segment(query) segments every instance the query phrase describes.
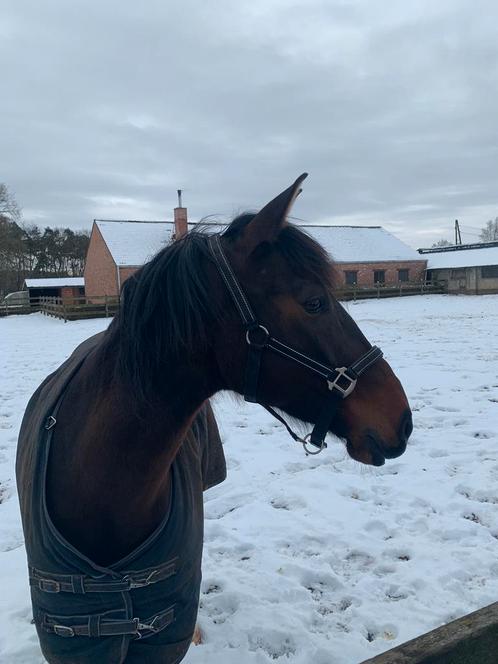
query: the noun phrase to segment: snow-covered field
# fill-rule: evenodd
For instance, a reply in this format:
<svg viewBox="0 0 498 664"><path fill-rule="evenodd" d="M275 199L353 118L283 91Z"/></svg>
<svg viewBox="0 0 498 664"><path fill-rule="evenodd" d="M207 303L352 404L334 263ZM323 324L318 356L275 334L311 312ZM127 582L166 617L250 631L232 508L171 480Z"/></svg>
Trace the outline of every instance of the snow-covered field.
<svg viewBox="0 0 498 664"><path fill-rule="evenodd" d="M403 382L413 408L415 429L406 454L378 469L363 466L349 459L338 441L317 457L305 457L301 449L263 409L222 396L215 401L229 468L228 480L205 494L206 523L203 584L199 620L204 633L204 645L190 648L186 664L260 664L276 661L298 664L355 664L412 637L498 599L498 296L427 296L348 304L349 310L372 342L379 345ZM98 320L67 323L35 315L0 319L0 658L1 664L34 664L42 661L31 619L24 551L15 491L14 464L17 431L28 398L45 375L57 367L81 340L105 327L108 321Z"/></svg>

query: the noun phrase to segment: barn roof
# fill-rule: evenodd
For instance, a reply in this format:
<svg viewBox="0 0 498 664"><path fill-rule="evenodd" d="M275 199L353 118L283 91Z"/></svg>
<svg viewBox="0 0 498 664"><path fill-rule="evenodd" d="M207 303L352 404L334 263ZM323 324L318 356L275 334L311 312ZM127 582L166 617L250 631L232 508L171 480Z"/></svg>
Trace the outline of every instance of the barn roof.
<svg viewBox="0 0 498 664"><path fill-rule="evenodd" d="M329 226L307 225L301 227L320 243L328 252L337 263L355 263L401 261L426 261L425 257L421 256L417 252L380 226Z"/></svg>
<svg viewBox="0 0 498 664"><path fill-rule="evenodd" d="M131 221L109 220L94 220L117 266L141 266L149 260L159 251L171 241L174 230L174 224L170 221Z"/></svg>
<svg viewBox="0 0 498 664"><path fill-rule="evenodd" d="M449 248L445 251L425 253L421 255L428 259L428 269L461 268L494 265L498 265L498 243L492 243L494 246L480 245L473 245L472 248Z"/></svg>
<svg viewBox="0 0 498 664"><path fill-rule="evenodd" d="M27 289L40 288L56 288L69 286L84 287L84 277L57 277L55 278L29 278L25 280L25 285Z"/></svg>
<svg viewBox="0 0 498 664"><path fill-rule="evenodd" d="M302 229L316 239L336 261L343 263L401 261L423 261L427 259L380 226L335 226L301 225ZM139 266L151 259L156 253L171 241L175 225L170 221L133 221L95 220L116 264L120 266ZM218 224L214 224L217 230L225 227ZM190 224L191 229L196 224Z"/></svg>

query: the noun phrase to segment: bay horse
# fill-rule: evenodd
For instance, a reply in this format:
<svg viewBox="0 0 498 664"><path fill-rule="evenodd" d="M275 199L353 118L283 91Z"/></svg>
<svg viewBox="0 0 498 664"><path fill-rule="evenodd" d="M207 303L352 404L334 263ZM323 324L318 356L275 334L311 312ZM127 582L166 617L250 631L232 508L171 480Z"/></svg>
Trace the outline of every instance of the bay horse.
<svg viewBox="0 0 498 664"><path fill-rule="evenodd" d="M221 235L193 231L162 250L123 284L120 309L107 331L84 342L62 366L41 385L31 399L21 426L16 470L27 553L34 619L43 653L51 664L137 663L172 664L182 661L193 635L199 599L203 529L202 491L225 478L224 456L209 398L221 390L231 390L265 406L311 454L324 449L327 431L343 439L350 457L366 464L378 465L403 453L412 429L411 414L403 388L378 348L372 347L334 295L335 267L324 249L287 218L305 175L256 213L238 216ZM313 425L312 433L302 439L285 421L285 415Z"/></svg>

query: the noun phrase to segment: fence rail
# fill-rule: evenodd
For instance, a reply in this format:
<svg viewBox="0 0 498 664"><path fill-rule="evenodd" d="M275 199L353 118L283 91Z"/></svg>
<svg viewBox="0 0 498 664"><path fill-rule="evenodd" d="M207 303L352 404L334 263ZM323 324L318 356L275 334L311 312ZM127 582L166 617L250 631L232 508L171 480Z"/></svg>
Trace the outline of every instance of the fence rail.
<svg viewBox="0 0 498 664"><path fill-rule="evenodd" d="M27 314L39 311L46 315L69 321L81 319L114 316L119 307L119 298L115 296L85 296L65 297L46 296L31 298L29 303L16 306L8 305L0 305L0 316L20 314ZM396 285L387 285L379 284L369 287L354 286L341 288L336 291L337 299L342 300L351 300L370 299L447 292L447 283L442 281L432 282L403 282Z"/></svg>
<svg viewBox="0 0 498 664"><path fill-rule="evenodd" d="M93 296L89 298L82 296L77 297L64 298L56 297L40 297L38 300L38 309L44 314L68 321L93 318L104 317L108 318L115 315L119 307L119 298L114 296Z"/></svg>
<svg viewBox="0 0 498 664"><path fill-rule="evenodd" d="M495 664L498 660L498 602L433 630L371 659L366 660L361 664Z"/></svg>
<svg viewBox="0 0 498 664"><path fill-rule="evenodd" d="M425 281L423 282L400 282L397 284L378 284L366 287L360 286L341 287L336 291L336 295L339 300L349 300L370 299L427 294L439 294L447 292L447 284L443 281Z"/></svg>

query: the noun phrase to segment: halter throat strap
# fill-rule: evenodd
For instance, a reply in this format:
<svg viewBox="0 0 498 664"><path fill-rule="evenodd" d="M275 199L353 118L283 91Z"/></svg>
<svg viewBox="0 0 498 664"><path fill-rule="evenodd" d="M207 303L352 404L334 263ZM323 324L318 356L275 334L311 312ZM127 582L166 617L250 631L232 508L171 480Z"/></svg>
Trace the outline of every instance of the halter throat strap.
<svg viewBox="0 0 498 664"><path fill-rule="evenodd" d="M246 330L246 342L248 346L248 355L245 375L244 396L246 401L260 403L257 395L263 350L268 349L301 365L322 377L327 382L328 392L318 416L312 432L303 438L294 432L284 419L270 406L261 403L276 419L283 423L293 439L303 444L307 453L316 454L326 447L325 438L342 399L350 395L355 388L359 376L384 355L377 346L371 347L365 354L348 367L332 368L306 355L272 336L267 328L258 321L246 296L238 281L222 248L220 234L214 234L208 238L209 247L215 263L236 307ZM309 444L318 449L310 449Z"/></svg>

